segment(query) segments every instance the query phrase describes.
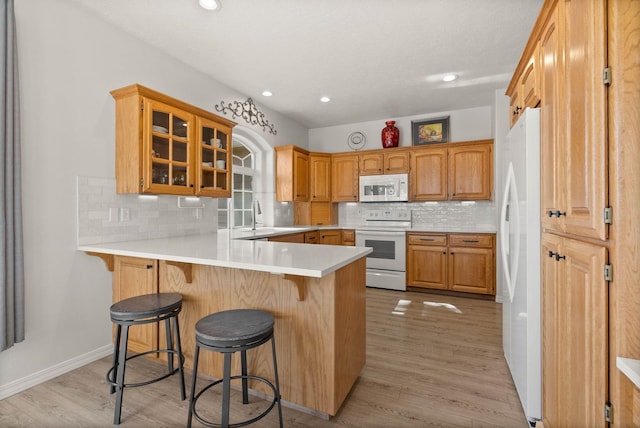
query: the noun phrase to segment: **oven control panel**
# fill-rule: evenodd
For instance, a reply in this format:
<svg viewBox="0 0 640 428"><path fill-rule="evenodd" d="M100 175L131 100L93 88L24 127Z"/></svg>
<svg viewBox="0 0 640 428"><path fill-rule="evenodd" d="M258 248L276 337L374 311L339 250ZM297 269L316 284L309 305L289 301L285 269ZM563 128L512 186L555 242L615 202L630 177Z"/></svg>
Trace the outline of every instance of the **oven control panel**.
<svg viewBox="0 0 640 428"><path fill-rule="evenodd" d="M367 221L372 221L370 220L379 221L402 221L411 222L411 210L401 210L379 209L375 209L373 210L367 210L362 213L363 219Z"/></svg>

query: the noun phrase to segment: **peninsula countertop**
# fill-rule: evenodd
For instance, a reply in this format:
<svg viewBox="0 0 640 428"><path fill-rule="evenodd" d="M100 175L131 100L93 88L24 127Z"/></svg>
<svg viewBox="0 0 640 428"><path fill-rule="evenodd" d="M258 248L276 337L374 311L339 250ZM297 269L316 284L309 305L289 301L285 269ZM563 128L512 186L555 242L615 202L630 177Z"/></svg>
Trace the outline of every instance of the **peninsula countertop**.
<svg viewBox="0 0 640 428"><path fill-rule="evenodd" d="M287 274L320 278L341 268L371 253L372 248L328 245L316 245L241 239L234 233L232 237L227 230L220 230L214 234L188 236L108 243L80 245L77 250L90 252L179 262L268 272L276 274ZM291 228L290 234L297 230L304 231L306 228ZM253 239L258 238L257 234L252 234Z"/></svg>

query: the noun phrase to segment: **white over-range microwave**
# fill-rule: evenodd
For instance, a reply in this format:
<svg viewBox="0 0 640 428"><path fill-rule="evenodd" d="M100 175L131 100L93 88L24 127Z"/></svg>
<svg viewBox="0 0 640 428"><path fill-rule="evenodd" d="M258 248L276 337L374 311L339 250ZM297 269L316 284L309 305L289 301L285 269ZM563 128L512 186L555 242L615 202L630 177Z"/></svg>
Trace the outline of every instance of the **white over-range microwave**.
<svg viewBox="0 0 640 428"><path fill-rule="evenodd" d="M387 175L359 176L359 202L397 202L408 201L408 174L391 174Z"/></svg>

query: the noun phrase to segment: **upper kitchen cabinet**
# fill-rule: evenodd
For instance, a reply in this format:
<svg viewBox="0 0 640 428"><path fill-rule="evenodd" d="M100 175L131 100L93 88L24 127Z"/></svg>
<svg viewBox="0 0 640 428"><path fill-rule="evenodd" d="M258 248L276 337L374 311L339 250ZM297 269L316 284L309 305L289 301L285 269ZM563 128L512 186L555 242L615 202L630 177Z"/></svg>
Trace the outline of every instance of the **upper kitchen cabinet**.
<svg viewBox="0 0 640 428"><path fill-rule="evenodd" d="M507 94L510 98L510 126L514 125L526 107L534 108L538 106L541 100L540 77L540 48L539 44L535 44L533 50L530 55L525 67L516 74L510 84L507 90Z"/></svg>
<svg viewBox="0 0 640 428"><path fill-rule="evenodd" d="M432 146L427 148L415 149L411 156L410 194L413 201L440 201L448 199L448 188L447 184L448 180L447 149L445 146Z"/></svg>
<svg viewBox="0 0 640 428"><path fill-rule="evenodd" d="M110 92L116 101L116 193L162 194L229 197L231 193L231 132L235 123L201 109L142 86L135 84Z"/></svg>
<svg viewBox="0 0 640 428"><path fill-rule="evenodd" d="M409 173L409 164L410 152L404 149L391 149L384 149L367 152L359 154L359 175L373 175L390 174Z"/></svg>
<svg viewBox="0 0 640 428"><path fill-rule="evenodd" d="M286 201L301 202L309 201L309 170L310 166L309 162L309 152L299 147L292 145L275 147L276 155L276 200L282 202Z"/></svg>
<svg viewBox="0 0 640 428"><path fill-rule="evenodd" d="M493 140L481 140L476 142L447 144L430 146L413 150L411 154L411 168L410 177L411 189L410 194L413 201L473 200L491 200L493 191Z"/></svg>
<svg viewBox="0 0 640 428"><path fill-rule="evenodd" d="M331 176L332 186L332 202L351 202L358 201L359 197L359 155L351 153L332 154L332 172Z"/></svg>
<svg viewBox="0 0 640 428"><path fill-rule="evenodd" d="M331 155L323 153L310 153L310 200L313 202L331 202Z"/></svg>
<svg viewBox="0 0 640 428"><path fill-rule="evenodd" d="M607 96L607 85L603 80L603 71L607 65L606 43L607 39L606 6L601 2L566 1L559 3L544 29L541 40L543 61L541 133L542 187L542 224L547 229L602 240L607 240L607 221L604 213L608 203L607 159L608 155L606 116Z"/></svg>
<svg viewBox="0 0 640 428"><path fill-rule="evenodd" d="M493 142L485 142L480 144L458 144L448 147L449 180L448 186L450 200L489 200L492 198L493 186Z"/></svg>

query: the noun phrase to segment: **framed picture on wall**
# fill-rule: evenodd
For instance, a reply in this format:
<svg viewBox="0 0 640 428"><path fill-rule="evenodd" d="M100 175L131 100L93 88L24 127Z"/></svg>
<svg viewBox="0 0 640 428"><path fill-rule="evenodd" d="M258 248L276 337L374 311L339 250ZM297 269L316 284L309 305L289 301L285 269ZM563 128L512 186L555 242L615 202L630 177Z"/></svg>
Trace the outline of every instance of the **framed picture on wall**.
<svg viewBox="0 0 640 428"><path fill-rule="evenodd" d="M441 143L445 143L449 141L449 116L444 117L412 121L412 146Z"/></svg>

